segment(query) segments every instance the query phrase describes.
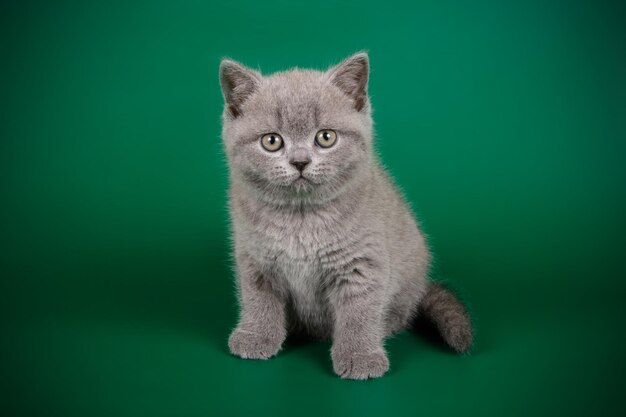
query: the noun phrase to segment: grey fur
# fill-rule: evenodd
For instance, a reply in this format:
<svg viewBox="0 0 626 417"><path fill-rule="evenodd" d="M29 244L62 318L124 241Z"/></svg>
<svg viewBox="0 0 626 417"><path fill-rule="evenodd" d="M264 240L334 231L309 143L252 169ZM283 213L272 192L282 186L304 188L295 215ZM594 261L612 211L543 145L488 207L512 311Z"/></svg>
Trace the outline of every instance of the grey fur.
<svg viewBox="0 0 626 417"><path fill-rule="evenodd" d="M278 353L289 331L302 330L314 336L333 339L331 354L335 372L343 378L364 379L382 376L390 366L383 346L385 337L411 326L417 313L421 312L431 318L447 342L458 351L465 351L471 346L472 332L468 314L453 294L426 281L430 258L425 240L407 204L379 163L373 149L372 119L367 89L369 66L367 53L359 53L325 72L295 69L266 76L225 58L220 65L220 80L225 100L223 119L223 138L230 169L230 208L238 289L241 310L239 324L228 339L232 354L245 358L266 359ZM334 146L325 149L314 144L315 134L322 129L333 129L339 136ZM278 152L269 152L260 145L260 138L266 133L279 133L285 142ZM307 161L301 177L293 161Z"/></svg>

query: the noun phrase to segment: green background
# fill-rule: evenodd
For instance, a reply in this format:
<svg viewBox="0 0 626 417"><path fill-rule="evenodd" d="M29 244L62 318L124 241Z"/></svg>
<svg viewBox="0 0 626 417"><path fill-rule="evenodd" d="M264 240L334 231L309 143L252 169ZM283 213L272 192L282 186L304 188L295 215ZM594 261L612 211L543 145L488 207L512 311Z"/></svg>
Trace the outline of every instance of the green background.
<svg viewBox="0 0 626 417"><path fill-rule="evenodd" d="M4 415L111 416L238 415L323 415L345 413L364 415L616 415L624 412L625 335L626 137L626 8L624 2L577 1L373 2L221 1L3 2L0 11L1 96L0 129L1 387ZM225 342L237 316L228 240L227 169L220 139L221 96L217 74L220 57L229 56L268 73L294 66L324 68L361 49L369 49L372 69L370 86L380 155L418 213L435 253L434 277L448 281L468 301L475 320L478 341L471 355L457 356L444 349L436 338L404 333L387 342L392 368L383 379L365 382L344 381L333 376L328 342L291 341L278 357L267 362L245 361L229 356Z"/></svg>

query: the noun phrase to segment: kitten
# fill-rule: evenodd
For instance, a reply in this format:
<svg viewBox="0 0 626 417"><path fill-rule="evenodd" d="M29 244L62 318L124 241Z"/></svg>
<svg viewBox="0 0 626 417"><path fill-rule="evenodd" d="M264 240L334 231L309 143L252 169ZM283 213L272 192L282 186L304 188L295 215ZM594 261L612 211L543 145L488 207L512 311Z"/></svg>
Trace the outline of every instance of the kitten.
<svg viewBox="0 0 626 417"><path fill-rule="evenodd" d="M421 314L433 322L447 344L460 353L467 351L472 344L472 329L466 309L453 294L440 285L427 280L430 255L425 241L407 204L379 163L373 148L372 120L367 88L370 62L366 53L358 53L325 72L295 69L267 76L225 58L220 64L220 80L225 102L222 133L230 171L230 209L234 239L234 255L241 312L239 323L228 341L232 353L243 358L266 359L276 355L289 332L303 331L315 337L333 339L331 354L335 373L343 378L362 379L381 377L390 365L383 346L385 337L414 325L414 318Z"/></svg>

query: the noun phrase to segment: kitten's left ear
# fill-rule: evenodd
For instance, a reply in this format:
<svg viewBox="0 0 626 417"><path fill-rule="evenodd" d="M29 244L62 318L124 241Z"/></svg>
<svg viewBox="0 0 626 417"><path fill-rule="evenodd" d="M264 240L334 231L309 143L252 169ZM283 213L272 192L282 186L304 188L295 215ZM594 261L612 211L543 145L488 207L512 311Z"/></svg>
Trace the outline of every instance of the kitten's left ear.
<svg viewBox="0 0 626 417"><path fill-rule="evenodd" d="M369 60L367 52L360 52L343 61L343 62L332 68L327 71L330 82L338 87L353 100L354 106L357 111L361 111L365 106L367 102L367 89L369 73Z"/></svg>
<svg viewBox="0 0 626 417"><path fill-rule="evenodd" d="M241 106L259 86L261 79L261 74L234 61L229 59L223 59L220 64L219 77L224 98L228 111L234 117L241 115Z"/></svg>

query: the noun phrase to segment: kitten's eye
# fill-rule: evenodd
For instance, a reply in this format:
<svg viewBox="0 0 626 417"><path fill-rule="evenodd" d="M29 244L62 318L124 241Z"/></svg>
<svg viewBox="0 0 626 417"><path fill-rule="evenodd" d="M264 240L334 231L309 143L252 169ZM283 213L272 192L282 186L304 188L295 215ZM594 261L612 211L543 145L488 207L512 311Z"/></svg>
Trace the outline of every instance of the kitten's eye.
<svg viewBox="0 0 626 417"><path fill-rule="evenodd" d="M283 140L281 136L275 133L272 133L263 135L261 139L261 143L264 149L268 151L273 152L277 151L281 148L283 144Z"/></svg>
<svg viewBox="0 0 626 417"><path fill-rule="evenodd" d="M334 145L337 139L337 135L335 131L328 129L324 130L320 130L316 135L316 143L320 146L324 148L328 148Z"/></svg>

